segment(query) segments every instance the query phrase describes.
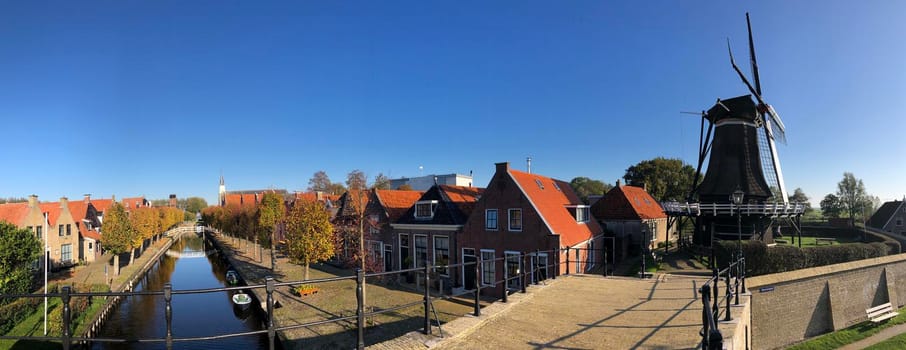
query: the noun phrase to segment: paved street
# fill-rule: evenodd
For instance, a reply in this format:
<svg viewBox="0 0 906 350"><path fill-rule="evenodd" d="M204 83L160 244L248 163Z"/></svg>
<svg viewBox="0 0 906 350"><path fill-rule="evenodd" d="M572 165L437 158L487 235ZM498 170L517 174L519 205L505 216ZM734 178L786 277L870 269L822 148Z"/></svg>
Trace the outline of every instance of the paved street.
<svg viewBox="0 0 906 350"><path fill-rule="evenodd" d="M700 339L697 334L700 328L701 310L700 300L694 299L693 279L676 276L662 275L658 279L644 280L584 275L559 279L547 287L535 289L533 295L484 322L452 339L443 342L435 349L631 349L678 349L695 347ZM701 278L695 283L701 286Z"/></svg>

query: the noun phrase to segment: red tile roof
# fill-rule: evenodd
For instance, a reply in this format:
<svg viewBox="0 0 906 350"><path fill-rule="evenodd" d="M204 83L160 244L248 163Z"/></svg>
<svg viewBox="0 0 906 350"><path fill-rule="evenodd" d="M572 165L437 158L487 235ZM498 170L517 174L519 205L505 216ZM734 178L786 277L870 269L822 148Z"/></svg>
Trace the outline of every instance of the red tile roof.
<svg viewBox="0 0 906 350"><path fill-rule="evenodd" d="M86 224L83 220L88 217L89 202L81 201L69 201L69 209L74 221L77 223L77 227L81 236L92 239L96 241L100 241L101 237L96 228L89 230ZM96 200L90 202L94 206L96 210L101 211L97 206L97 202L102 200Z"/></svg>
<svg viewBox="0 0 906 350"><path fill-rule="evenodd" d="M390 190L375 190L378 200L387 212L390 222L395 222L408 211L423 194L423 191Z"/></svg>
<svg viewBox="0 0 906 350"><path fill-rule="evenodd" d="M28 202L22 202L20 203L12 203L0 204L0 221L5 221L17 226L19 226L23 221L28 210Z"/></svg>
<svg viewBox="0 0 906 350"><path fill-rule="evenodd" d="M143 196L139 196L141 197L122 198L121 203L127 210L140 207L144 207L145 199Z"/></svg>
<svg viewBox="0 0 906 350"><path fill-rule="evenodd" d="M659 203L641 187L631 186L615 186L599 201L592 208L592 213L598 220L634 220L666 218L667 217Z"/></svg>
<svg viewBox="0 0 906 350"><path fill-rule="evenodd" d="M256 193L244 194L238 193L236 194L226 194L225 201L226 205L249 206L253 206L257 204L263 196L263 194L257 195L258 202L256 199Z"/></svg>
<svg viewBox="0 0 906 350"><path fill-rule="evenodd" d="M439 186L447 196L459 209L467 218L470 215L474 208L478 200L484 191L484 188L465 186L443 185L439 185Z"/></svg>
<svg viewBox="0 0 906 350"><path fill-rule="evenodd" d="M577 222L575 216L569 211L568 206L581 205L583 204L567 182L562 181L535 174L527 173L512 169L508 169L509 173L522 189L524 194L528 197L543 219L554 233L561 235L561 245L570 246L583 242L602 232L601 227L592 219L584 223ZM543 187L539 186L539 182Z"/></svg>
<svg viewBox="0 0 906 350"><path fill-rule="evenodd" d="M52 227L56 225L57 220L58 220L62 210L61 209L60 202L46 202L44 203L40 203L39 206L42 213L48 213L48 224Z"/></svg>

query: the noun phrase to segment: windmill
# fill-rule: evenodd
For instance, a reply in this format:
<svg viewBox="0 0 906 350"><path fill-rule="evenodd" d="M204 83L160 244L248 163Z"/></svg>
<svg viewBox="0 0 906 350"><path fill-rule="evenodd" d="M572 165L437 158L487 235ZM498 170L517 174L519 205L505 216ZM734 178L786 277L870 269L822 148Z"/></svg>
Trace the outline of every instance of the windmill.
<svg viewBox="0 0 906 350"><path fill-rule="evenodd" d="M785 143L785 126L776 111L763 98L750 21L747 13L748 42L754 86L737 65L728 44L731 65L751 94L725 99L718 99L714 106L701 113L701 127L698 153L699 157L696 175L686 204L674 203L665 203L665 212L673 216L694 216L696 221L694 243L709 245L715 239L757 239L769 243L773 241L774 221L779 218L799 218L804 210L804 206L789 203L776 146L776 142ZM733 193L744 193L742 202L732 203ZM707 158L708 163L704 178L699 183L699 175ZM798 224L794 222L793 226L799 231Z"/></svg>

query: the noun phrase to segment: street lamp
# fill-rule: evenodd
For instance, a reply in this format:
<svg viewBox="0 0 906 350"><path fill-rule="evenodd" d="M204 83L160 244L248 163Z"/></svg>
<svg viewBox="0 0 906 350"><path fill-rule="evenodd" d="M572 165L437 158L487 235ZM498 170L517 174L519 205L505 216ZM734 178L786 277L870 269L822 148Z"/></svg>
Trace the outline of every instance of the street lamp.
<svg viewBox="0 0 906 350"><path fill-rule="evenodd" d="M737 249L737 254L741 256L741 210L740 208L744 198L744 193L737 185L737 189L732 193L730 198L732 202L736 207L738 220L737 221L738 234Z"/></svg>

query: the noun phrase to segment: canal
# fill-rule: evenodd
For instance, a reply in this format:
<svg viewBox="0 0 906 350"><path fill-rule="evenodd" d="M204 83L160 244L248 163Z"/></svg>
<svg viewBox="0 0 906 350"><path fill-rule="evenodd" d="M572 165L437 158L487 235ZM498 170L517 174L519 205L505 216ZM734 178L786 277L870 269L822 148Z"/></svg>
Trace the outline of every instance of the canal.
<svg viewBox="0 0 906 350"><path fill-rule="evenodd" d="M225 274L229 266L217 251L201 237L193 234L186 234L171 246L170 251L163 255L136 287L135 291L160 291L168 281L175 290L225 287ZM243 308L232 303L232 291L200 294L172 295L172 333L174 338L208 336L266 329L254 303ZM123 300L113 314L108 318L97 337L102 338L161 338L166 336L165 302L163 296L135 296ZM173 344L173 349L268 349L268 340L265 334L206 341L178 342ZM165 349L164 343L108 343L94 342L91 349Z"/></svg>

